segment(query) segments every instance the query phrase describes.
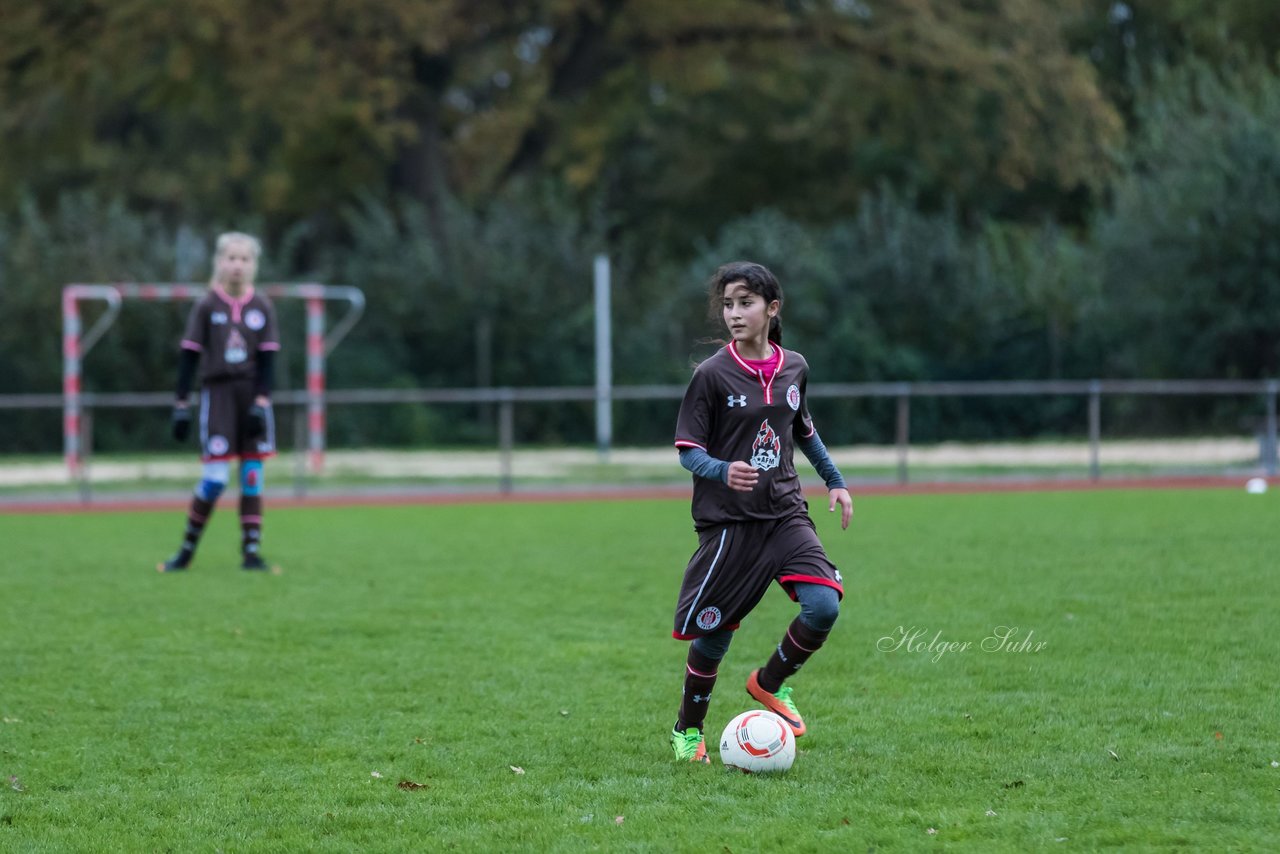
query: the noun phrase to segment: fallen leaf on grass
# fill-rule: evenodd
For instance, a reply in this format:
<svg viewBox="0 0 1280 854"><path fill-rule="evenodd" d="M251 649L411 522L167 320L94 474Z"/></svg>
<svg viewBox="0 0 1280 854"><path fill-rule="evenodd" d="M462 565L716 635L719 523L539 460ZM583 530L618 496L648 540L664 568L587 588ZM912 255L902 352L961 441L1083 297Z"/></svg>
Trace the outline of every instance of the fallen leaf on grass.
<svg viewBox="0 0 1280 854"><path fill-rule="evenodd" d="M930 835L936 835L938 831L935 828L929 827L926 832Z"/></svg>
<svg viewBox="0 0 1280 854"><path fill-rule="evenodd" d="M846 817L842 817L841 822L842 825L847 826L851 824L850 820Z"/></svg>
<svg viewBox="0 0 1280 854"><path fill-rule="evenodd" d="M1280 767L1280 761L1272 760L1270 764L1272 766L1271 767L1275 768Z"/></svg>
<svg viewBox="0 0 1280 854"><path fill-rule="evenodd" d="M521 775L525 774L525 770L521 767L512 765L509 767L513 773L517 775Z"/></svg>
<svg viewBox="0 0 1280 854"><path fill-rule="evenodd" d="M1222 731L1218 731L1214 733L1214 738L1217 740L1222 740L1224 737Z"/></svg>
<svg viewBox="0 0 1280 854"><path fill-rule="evenodd" d="M1114 761L1119 761L1119 756L1115 751L1108 749L1108 752Z"/></svg>
<svg viewBox="0 0 1280 854"><path fill-rule="evenodd" d="M408 780L402 780L397 784L399 789L406 790L415 790L427 788L427 785Z"/></svg>
<svg viewBox="0 0 1280 854"><path fill-rule="evenodd" d="M591 822L593 818L593 814L585 814L580 819L580 823L586 824Z"/></svg>
<svg viewBox="0 0 1280 854"><path fill-rule="evenodd" d="M997 814L994 810L988 809L985 814L989 817L993 817L997 816Z"/></svg>
<svg viewBox="0 0 1280 854"><path fill-rule="evenodd" d="M562 709L558 712L561 716L565 716L567 717L570 713L568 709Z"/></svg>
<svg viewBox="0 0 1280 854"><path fill-rule="evenodd" d="M9 724L20 723L21 719L14 717L3 717L2 719L5 724Z"/></svg>
<svg viewBox="0 0 1280 854"><path fill-rule="evenodd" d="M625 820L623 816L620 815L615 817L615 825L621 826Z"/></svg>
<svg viewBox="0 0 1280 854"><path fill-rule="evenodd" d="M1021 788L1024 786L1024 781L1019 779L1002 785L1002 787L1006 789Z"/></svg>
<svg viewBox="0 0 1280 854"><path fill-rule="evenodd" d="M375 770L370 773L371 777L380 779L383 775L379 771Z"/></svg>
<svg viewBox="0 0 1280 854"><path fill-rule="evenodd" d="M17 776L12 775L8 778L10 786L14 791L21 792L25 790L21 782Z"/></svg>

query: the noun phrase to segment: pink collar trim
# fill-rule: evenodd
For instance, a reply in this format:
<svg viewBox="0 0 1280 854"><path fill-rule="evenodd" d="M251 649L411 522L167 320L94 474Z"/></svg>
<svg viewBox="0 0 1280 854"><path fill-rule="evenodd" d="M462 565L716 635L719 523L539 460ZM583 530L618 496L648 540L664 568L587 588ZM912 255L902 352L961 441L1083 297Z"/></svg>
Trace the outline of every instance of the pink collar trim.
<svg viewBox="0 0 1280 854"><path fill-rule="evenodd" d="M776 360L772 373L767 376L764 370L747 360L738 353L735 341L730 341L726 348L733 359L742 369L753 376L760 382L764 395L764 401L767 405L772 403L772 387L774 379L780 374L785 360L785 352L780 346L773 344Z"/></svg>
<svg viewBox="0 0 1280 854"><path fill-rule="evenodd" d="M245 292L238 298L231 296L221 285L211 284L211 290L215 295L230 306L233 322L240 323L242 309L254 297L254 289L252 285L246 286Z"/></svg>

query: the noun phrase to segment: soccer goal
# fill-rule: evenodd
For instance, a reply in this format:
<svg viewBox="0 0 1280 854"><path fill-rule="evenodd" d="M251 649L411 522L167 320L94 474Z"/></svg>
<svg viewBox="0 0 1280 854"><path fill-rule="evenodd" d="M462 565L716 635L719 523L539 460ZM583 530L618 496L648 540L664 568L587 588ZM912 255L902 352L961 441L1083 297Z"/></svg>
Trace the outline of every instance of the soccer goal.
<svg viewBox="0 0 1280 854"><path fill-rule="evenodd" d="M132 283L98 284L73 283L64 286L62 293L63 339L64 457L73 481L81 477L85 450L82 443L82 379L85 357L116 320L126 299L149 301L195 301L207 292L206 285L181 283L168 284ZM300 299L306 302L306 361L307 459L310 470L316 474L323 470L326 422L325 394L326 358L361 317L365 303L364 292L352 286L305 283L288 284L270 283L255 285L273 300ZM106 302L106 310L87 331L83 331L79 303L89 300ZM331 330L326 333L325 302L344 302L348 309Z"/></svg>

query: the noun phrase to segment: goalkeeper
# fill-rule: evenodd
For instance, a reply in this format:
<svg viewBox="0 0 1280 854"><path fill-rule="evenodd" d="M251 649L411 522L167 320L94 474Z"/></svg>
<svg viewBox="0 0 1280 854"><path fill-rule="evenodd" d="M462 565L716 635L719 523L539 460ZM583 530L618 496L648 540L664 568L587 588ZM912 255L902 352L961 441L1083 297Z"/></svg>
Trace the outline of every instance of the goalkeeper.
<svg viewBox="0 0 1280 854"><path fill-rule="evenodd" d="M192 430L193 415L188 399L197 365L201 365L198 432L203 470L190 504L184 536L179 552L156 567L161 573L187 570L215 505L229 482L231 458L239 458L239 506L243 570L264 570L269 567L261 552L263 505L263 460L276 454L274 417L270 402L275 356L280 346L275 310L267 297L253 289L261 249L257 238L231 231L218 237L210 290L191 310L181 345L175 403L171 412L173 438L184 442Z"/></svg>

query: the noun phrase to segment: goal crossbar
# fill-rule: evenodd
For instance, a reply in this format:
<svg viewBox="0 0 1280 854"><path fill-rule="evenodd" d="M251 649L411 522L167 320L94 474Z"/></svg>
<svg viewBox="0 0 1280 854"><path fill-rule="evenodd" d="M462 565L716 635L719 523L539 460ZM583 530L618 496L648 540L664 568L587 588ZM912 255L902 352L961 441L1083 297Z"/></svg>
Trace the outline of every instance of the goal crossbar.
<svg viewBox="0 0 1280 854"><path fill-rule="evenodd" d="M138 299L146 301L195 301L207 293L206 285L190 283L114 283L110 284L72 283L64 286L62 294L63 336L63 405L64 457L72 478L81 477L85 450L82 444L82 378L85 357L118 317L125 299ZM326 358L357 322L365 309L364 292L352 286L311 283L267 283L255 286L273 299L292 298L305 300L306 310L306 361L307 451L310 470L318 474L323 468L326 421L325 394ZM83 328L79 302L104 301L107 309L86 332ZM326 335L325 329L325 302L346 302L347 311Z"/></svg>

